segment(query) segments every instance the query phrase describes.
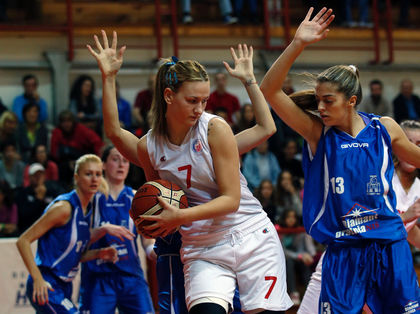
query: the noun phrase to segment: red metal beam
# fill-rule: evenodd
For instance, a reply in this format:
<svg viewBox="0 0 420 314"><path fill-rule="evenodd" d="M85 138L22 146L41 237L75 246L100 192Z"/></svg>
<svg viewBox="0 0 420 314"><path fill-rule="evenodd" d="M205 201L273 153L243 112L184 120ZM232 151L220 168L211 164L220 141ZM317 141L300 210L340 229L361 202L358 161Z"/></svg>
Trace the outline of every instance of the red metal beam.
<svg viewBox="0 0 420 314"><path fill-rule="evenodd" d="M177 16L177 5L176 0L171 0L170 2L170 6L171 26L171 30L173 45L173 54L178 57L179 55L179 40L178 35Z"/></svg>
<svg viewBox="0 0 420 314"><path fill-rule="evenodd" d="M373 29L374 49L374 59L369 63L374 64L378 64L380 61L380 53L379 32L379 18L378 5L377 0L373 0L372 5L373 24L374 23Z"/></svg>
<svg viewBox="0 0 420 314"><path fill-rule="evenodd" d="M162 14L161 9L160 0L155 0L155 18L156 38L157 58L158 59L162 58L162 33L161 16Z"/></svg>
<svg viewBox="0 0 420 314"><path fill-rule="evenodd" d="M70 0L66 0L66 5L67 25L67 33L68 53L68 59L69 61L73 61L74 57L74 33L73 16L72 1Z"/></svg>
<svg viewBox="0 0 420 314"><path fill-rule="evenodd" d="M393 40L392 19L392 14L391 12L392 8L390 0L386 0L386 32L388 44L388 60L384 63L389 64L393 63L394 59L394 51Z"/></svg>

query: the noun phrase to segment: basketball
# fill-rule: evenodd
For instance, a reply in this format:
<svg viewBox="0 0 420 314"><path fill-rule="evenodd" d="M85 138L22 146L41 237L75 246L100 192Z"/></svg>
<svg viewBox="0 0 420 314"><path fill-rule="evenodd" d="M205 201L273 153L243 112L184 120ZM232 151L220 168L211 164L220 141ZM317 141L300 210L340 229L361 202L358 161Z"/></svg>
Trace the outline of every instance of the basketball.
<svg viewBox="0 0 420 314"><path fill-rule="evenodd" d="M188 208L188 202L184 191L177 185L165 180L156 180L147 182L140 187L134 196L129 213L131 218L135 221L140 215L156 215L160 214L162 210L157 197L160 196L170 204L178 208ZM154 223L148 221L144 221L136 226L141 232L141 227Z"/></svg>

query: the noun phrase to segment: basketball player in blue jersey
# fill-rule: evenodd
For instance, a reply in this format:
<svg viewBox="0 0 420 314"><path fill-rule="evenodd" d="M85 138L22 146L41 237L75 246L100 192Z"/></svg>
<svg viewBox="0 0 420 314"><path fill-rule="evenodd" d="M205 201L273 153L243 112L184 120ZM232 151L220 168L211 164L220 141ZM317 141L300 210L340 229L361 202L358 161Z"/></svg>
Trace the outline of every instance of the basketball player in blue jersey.
<svg viewBox="0 0 420 314"><path fill-rule="evenodd" d="M80 299L80 312L85 313L114 313L117 308L120 313L136 313L141 314L154 313L153 306L148 285L144 277L139 258L136 239L120 239L111 235L106 235L90 246L94 249L113 247L118 251L118 261L114 263L102 259L98 259L82 264ZM102 158L105 179L109 188L108 198L105 194L100 197L93 213L93 228L108 224L121 225L129 230L137 236L136 228L129 214L134 192L132 188L124 185L129 169L129 162L118 151L115 147L109 146L103 151ZM143 245L149 253L153 248L154 240L142 238Z"/></svg>
<svg viewBox="0 0 420 314"><path fill-rule="evenodd" d="M396 196L397 208L401 216L408 235L407 240L414 246L420 249L420 229L416 224L417 220L420 216L420 181L417 177L417 169L413 166L403 161L399 161L394 159L395 171L392 181ZM297 313L300 314L312 314L318 306L321 288L322 268L322 257L316 268L316 271L312 274L310 282L307 287L304 297ZM400 125L410 141L418 146L420 145L420 124L418 121L408 120L402 122ZM363 310L367 313L372 313L366 306ZM290 96L293 100L293 95Z"/></svg>
<svg viewBox="0 0 420 314"><path fill-rule="evenodd" d="M110 47L103 31L103 48L96 36L95 40L98 53L88 46L91 53L97 60L102 73L103 83L103 115L106 134L127 159L142 166L148 180L162 178L180 185L187 195L191 207L180 210L161 200L161 204L165 209L160 215L140 218L155 221L146 232L153 237L165 236L176 227L181 226L182 244L181 255L184 268L186 302L189 313L229 313L236 285L238 285L243 311L251 313L280 313L290 307L292 303L286 292L284 255L276 231L259 204L246 186L246 182L239 170L239 156L235 139L228 124L219 118L204 112L210 89L207 73L197 61L168 60L158 70L152 114L154 119L152 131L139 140L120 128L115 97L115 76L121 65L125 46L117 52L116 32ZM239 57L231 50L235 63L234 70L227 66L228 71L243 82L252 100L266 103L254 78L252 66L252 49L239 45Z"/></svg>
<svg viewBox="0 0 420 314"><path fill-rule="evenodd" d="M315 94L317 105L317 116L306 113L281 91L281 87L293 63L306 46L326 37L329 25L334 18L332 11L324 8L312 18L312 7L296 32L294 39L272 66L265 76L261 86L262 91L280 118L304 138L303 166L305 174L303 209L303 219L306 230L314 239L328 245L323 261L322 283L319 309L319 313L361 313L365 302L374 313L407 313L415 311L419 307L420 293L404 226L396 208L395 194L392 187L393 166L392 152L401 160L420 168L420 148L409 141L401 128L393 119L357 112L356 107L361 101L361 88L357 69L353 66L334 66L320 73L316 78Z"/></svg>
<svg viewBox="0 0 420 314"><path fill-rule="evenodd" d="M115 262L117 258L116 248L110 247L92 250L86 250L90 242L94 242L108 233L120 238L132 239L134 235L125 228L109 224L96 229L90 232L92 199L101 186L106 192L106 183L103 183L102 174L102 163L99 157L89 154L81 157L76 161L74 179L76 188L69 193L58 196L46 209L41 218L22 234L17 241L17 246L24 262L30 274L27 283L27 296L38 313L77 313L77 309L71 300L72 288L72 281L78 270L79 261L87 261L98 258L103 260ZM38 246L36 259L34 259L30 245L34 240L38 240Z"/></svg>

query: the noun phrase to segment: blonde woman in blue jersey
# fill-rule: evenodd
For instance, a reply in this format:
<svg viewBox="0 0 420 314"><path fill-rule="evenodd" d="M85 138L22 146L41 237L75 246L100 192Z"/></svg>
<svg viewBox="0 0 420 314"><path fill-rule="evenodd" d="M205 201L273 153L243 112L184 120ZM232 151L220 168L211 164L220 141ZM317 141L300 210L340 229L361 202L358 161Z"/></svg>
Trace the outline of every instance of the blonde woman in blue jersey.
<svg viewBox="0 0 420 314"><path fill-rule="evenodd" d="M362 97L358 71L355 66L332 66L316 76L315 94L317 115L308 114L294 103L281 89L283 83L294 61L308 45L325 38L328 32L327 28L334 18L332 11L324 8L312 18L312 7L297 30L293 40L268 71L261 85L263 93L279 117L304 138L303 165L305 177L303 208L303 219L306 230L317 241L328 245L322 264L322 280L319 313L361 313L365 302L373 313L411 313L419 307L420 293L412 262L410 250L406 240L407 234L396 207L396 199L392 184L393 171L392 152L401 160L420 168L420 148L409 141L400 126L391 118L362 113L355 110Z"/></svg>
<svg viewBox="0 0 420 314"><path fill-rule="evenodd" d="M180 210L160 200L165 209L160 215L140 218L155 221L145 232L154 237L165 236L181 225L182 243L181 254L184 268L186 301L189 313L228 313L231 307L236 284L239 288L242 310L249 313L280 313L290 307L292 303L286 292L284 255L276 231L259 204L246 186L246 182L239 170L239 154L236 141L228 124L219 118L204 112L210 90L208 74L197 61L167 60L158 71L152 112L154 120L152 130L139 140L119 127L115 95L115 76L121 66L125 46L117 52L117 38L114 32L111 47L103 31L103 47L95 35L97 53L88 45L91 53L97 60L102 73L103 83L103 115L106 134L126 158L143 168L148 180L162 178L180 185L186 193L191 208ZM232 48L232 54L235 64L234 70L224 63L230 74L242 81L252 101L266 104L253 74L252 61L252 49L239 44L238 57ZM267 138L252 132L248 136L251 143L258 137L257 144Z"/></svg>
<svg viewBox="0 0 420 314"><path fill-rule="evenodd" d="M102 177L102 162L96 155L88 154L81 157L76 161L74 177L75 189L68 193L58 196L46 209L43 215L28 229L18 239L17 246L24 262L30 274L27 284L27 296L38 313L74 313L79 312L71 300L72 288L72 281L77 273L79 262L87 261L98 258L113 262L117 261L117 252L115 248L109 247L93 250L87 250L89 243L96 241L107 233L114 235L121 239L125 238L132 239L134 235L126 229L122 227L109 224L90 231L92 200L101 186L106 192L106 186ZM35 260L30 245L34 240L38 240L38 247Z"/></svg>

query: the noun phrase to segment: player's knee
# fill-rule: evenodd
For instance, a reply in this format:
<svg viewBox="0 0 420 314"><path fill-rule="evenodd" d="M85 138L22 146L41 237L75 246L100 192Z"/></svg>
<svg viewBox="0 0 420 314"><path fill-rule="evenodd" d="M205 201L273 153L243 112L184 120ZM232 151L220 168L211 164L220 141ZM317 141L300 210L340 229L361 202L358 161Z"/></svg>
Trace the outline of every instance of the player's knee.
<svg viewBox="0 0 420 314"><path fill-rule="evenodd" d="M201 303L195 305L190 309L189 314L226 314L227 312L221 305L213 303Z"/></svg>

